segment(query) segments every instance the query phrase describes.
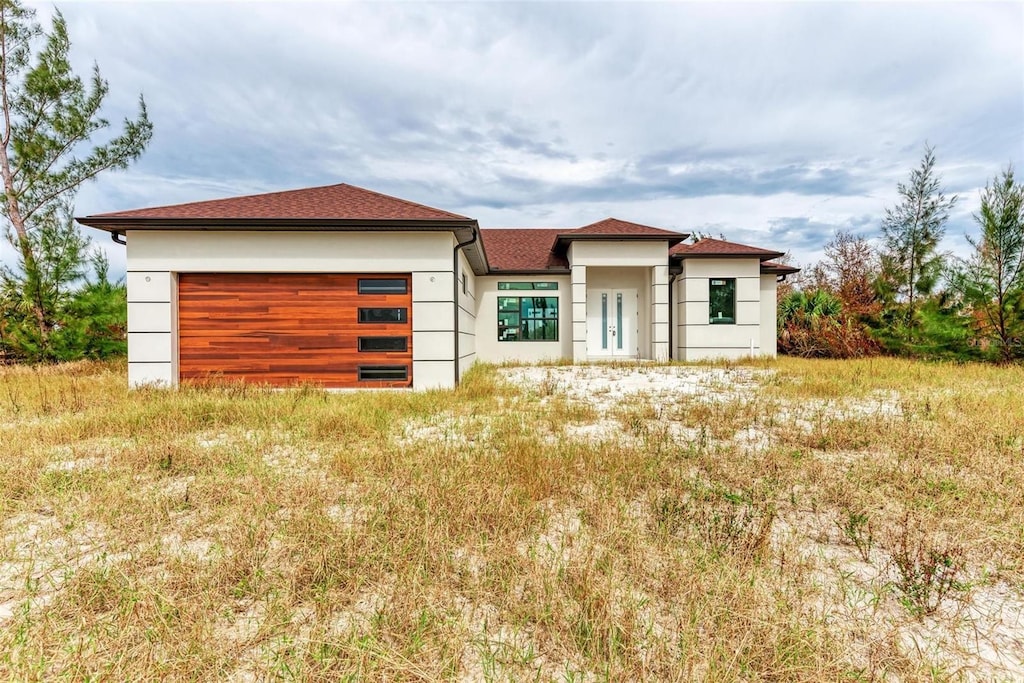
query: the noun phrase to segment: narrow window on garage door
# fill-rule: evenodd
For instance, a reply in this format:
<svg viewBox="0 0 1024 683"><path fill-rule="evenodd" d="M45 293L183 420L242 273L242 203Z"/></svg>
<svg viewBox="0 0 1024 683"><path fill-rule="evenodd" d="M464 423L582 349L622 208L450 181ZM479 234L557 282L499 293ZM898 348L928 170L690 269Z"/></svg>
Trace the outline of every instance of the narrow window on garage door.
<svg viewBox="0 0 1024 683"><path fill-rule="evenodd" d="M356 283L359 302L357 313L358 338L356 343L357 355L356 378L359 385L396 386L407 386L411 379L411 313L410 280L408 276L361 276Z"/></svg>

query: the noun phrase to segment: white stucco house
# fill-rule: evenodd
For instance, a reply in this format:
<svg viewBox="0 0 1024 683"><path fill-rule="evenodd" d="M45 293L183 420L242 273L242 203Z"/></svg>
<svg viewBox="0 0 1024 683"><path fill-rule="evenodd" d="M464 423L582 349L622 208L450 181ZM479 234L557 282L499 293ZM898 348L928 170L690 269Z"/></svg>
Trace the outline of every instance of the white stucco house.
<svg viewBox="0 0 1024 683"><path fill-rule="evenodd" d="M311 382L327 387L410 386L414 388L451 387L474 361L606 360L619 358L696 360L776 354L776 282L796 270L772 261L782 252L711 239L686 244L687 234L610 218L582 227L558 229L480 229L477 220L345 184L79 217L82 224L104 230L127 247L129 381L132 386L220 378L284 385Z"/></svg>

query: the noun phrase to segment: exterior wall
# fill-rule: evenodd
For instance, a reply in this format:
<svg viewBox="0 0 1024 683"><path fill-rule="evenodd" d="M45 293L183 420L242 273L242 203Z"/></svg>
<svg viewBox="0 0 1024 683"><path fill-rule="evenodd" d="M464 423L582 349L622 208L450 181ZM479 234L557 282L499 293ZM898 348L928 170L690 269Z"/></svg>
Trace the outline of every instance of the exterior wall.
<svg viewBox="0 0 1024 683"><path fill-rule="evenodd" d="M651 293L650 297L651 333L651 358L657 361L669 361L669 270L667 265L656 265L651 268Z"/></svg>
<svg viewBox="0 0 1024 683"><path fill-rule="evenodd" d="M571 267L572 315L572 357L574 362L584 362L587 358L587 307L586 303L587 297L587 268L584 264Z"/></svg>
<svg viewBox="0 0 1024 683"><path fill-rule="evenodd" d="M666 266L668 262L668 241L586 240L576 240L569 245L568 259L572 268L579 266L626 266L630 267L645 266Z"/></svg>
<svg viewBox="0 0 1024 683"><path fill-rule="evenodd" d="M509 361L538 362L573 358L574 324L573 320L572 287L569 275L490 275L476 278L478 323L476 339L477 357L480 361L497 363ZM530 291L501 291L497 289L499 282L558 282L558 291L537 291L536 295L557 296L559 309L558 341L537 341L499 342L497 334L497 300L499 296L514 296L529 295Z"/></svg>
<svg viewBox="0 0 1024 683"><path fill-rule="evenodd" d="M458 367L460 376L477 361L477 278L462 250L458 252L459 260L459 272L455 275L458 279L459 323ZM463 286L463 278L465 278L465 290Z"/></svg>
<svg viewBox="0 0 1024 683"><path fill-rule="evenodd" d="M127 231L128 294L129 382L133 387L145 384L175 385L178 380L176 274L180 272L241 272L412 273L413 385L416 389L455 386L454 299L456 276L453 272L453 235L447 232L387 233L196 231ZM475 317L466 315L466 331L475 331Z"/></svg>
<svg viewBox="0 0 1024 683"><path fill-rule="evenodd" d="M777 342L778 338L777 321L777 300L776 296L777 284L777 275L769 274L760 277L761 328L761 355L777 356Z"/></svg>
<svg viewBox="0 0 1024 683"><path fill-rule="evenodd" d="M683 260L683 273L677 280L677 358L690 361L695 360L743 357L762 354L762 313L760 264L758 258L692 258ZM709 321L709 282L710 278L736 278L736 323L728 325L712 325Z"/></svg>
<svg viewBox="0 0 1024 683"><path fill-rule="evenodd" d="M626 288L638 290L638 348L640 357L667 361L669 350L668 242L657 240L576 240L569 245L568 258L572 270L573 292L573 359L579 362L587 360L586 329L586 294L587 290Z"/></svg>

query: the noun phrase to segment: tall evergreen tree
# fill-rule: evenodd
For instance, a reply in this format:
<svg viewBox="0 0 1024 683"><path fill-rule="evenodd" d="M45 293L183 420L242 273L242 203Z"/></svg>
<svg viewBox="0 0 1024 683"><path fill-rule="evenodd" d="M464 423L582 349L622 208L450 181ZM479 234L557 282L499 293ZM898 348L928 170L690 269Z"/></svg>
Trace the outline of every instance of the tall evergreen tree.
<svg viewBox="0 0 1024 683"><path fill-rule="evenodd" d="M124 169L142 154L153 133L141 95L137 117L124 120L122 132L98 146L90 143L92 136L111 127L100 111L109 87L94 64L88 85L72 71L69 59L70 42L64 17L57 11L47 33L35 19L35 12L15 0L0 0L0 132L0 176L2 193L0 211L8 222L8 239L19 254L20 277L6 282L7 290L14 281L43 283L65 267L66 250L53 250L55 218L82 184L108 169ZM45 340L53 313L44 307L54 298L42 295L42 289L21 292L20 303L29 307L40 338ZM74 240L69 234L60 239ZM73 225L59 227L74 230Z"/></svg>
<svg viewBox="0 0 1024 683"><path fill-rule="evenodd" d="M966 238L975 250L953 279L965 300L981 317L983 334L995 344L1001 359L1008 360L1024 354L1021 339L1024 335L1024 185L1015 181L1013 168L1009 166L988 184L981 195L981 209L973 218L981 230L979 238Z"/></svg>
<svg viewBox="0 0 1024 683"><path fill-rule="evenodd" d="M890 297L907 304L908 322L912 325L919 298L931 294L942 273L943 257L938 251L938 245L944 235L946 222L957 200L957 196L947 197L942 189L940 177L936 171L934 149L926 144L923 158L919 167L911 171L909 183L898 183L899 204L887 209L882 224L883 247L881 258L883 288Z"/></svg>

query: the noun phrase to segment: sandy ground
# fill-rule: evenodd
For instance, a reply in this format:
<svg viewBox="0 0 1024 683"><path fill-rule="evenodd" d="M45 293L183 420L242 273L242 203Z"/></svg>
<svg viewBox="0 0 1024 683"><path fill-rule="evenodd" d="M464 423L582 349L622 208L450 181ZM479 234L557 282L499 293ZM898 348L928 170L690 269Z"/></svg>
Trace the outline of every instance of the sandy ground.
<svg viewBox="0 0 1024 683"><path fill-rule="evenodd" d="M847 637L852 661L868 666L877 640L895 641L906 653L924 657L970 680L1024 680L1024 600L1018 587L997 579L987 580L981 567L968 577L969 590L945 602L935 616L916 620L900 605L892 587L895 575L890 556L874 547L866 560L841 537L831 512L782 511L773 529L772 544L812 566L817 587L813 608ZM655 414L681 400L717 401L755 398L772 371L735 367L698 367L630 365L501 368L503 379L522 388L530 401L566 400L589 408L590 419L563 424L547 438L638 443L653 429L682 445L708 438L700 430L656 418L631 427L621 416L623 406L656 408ZM71 536L63 533L53 512L40 511L8 519L2 529L6 555L0 558L0 629L24 604L25 583L36 585L34 608L52 601L74 569L102 557L109 563L119 558L103 556L105 529L88 523ZM456 448L486 447L489 436L488 417L441 413L429 419L403 424L397 443L411 446L421 441L442 442ZM531 546L517 549L537 562L558 566L589 546L589 533L577 509L550 509L548 527ZM780 408L778 419L809 431L820 416L853 417L898 415L901 409L900 396L892 392L859 400L809 401ZM477 603L465 605L466 628L478 631L490 624L496 641L522 648L530 636L501 623L497 608ZM265 454L266 465L291 473L315 473L320 459L316 453L301 453L301 444L284 444ZM750 425L721 441L754 453L773 448L773 431L763 425ZM387 588L373 587L358 601L356 610L337 624L340 632L366 620L386 597ZM104 467L103 457L79 451L56 454L50 468L57 473ZM203 556L212 551L210 540L185 537L170 528L163 542L181 553ZM250 609L217 629L226 638L243 640L262 617ZM364 524L367 512L356 506L334 506L328 513L345 524ZM249 434L213 434L202 437L205 448L249 441ZM454 559L470 574L480 573L482 559L467 550L456 550ZM671 641L671 624L651 611L652 634ZM830 466L843 467L864 454L832 453L823 458ZM471 664L480 655L471 648L466 653L466 681L483 672ZM189 480L165 482L168 487L188 488Z"/></svg>
<svg viewBox="0 0 1024 683"><path fill-rule="evenodd" d="M875 546L866 562L836 528L834 510L815 513L782 512L773 530L773 543L814 566L817 588L816 610L846 635L853 661L870 669L872 653L882 640L895 641L907 655L924 657L965 680L1024 680L1024 597L1016 585L986 579L984 568L976 569L968 579L969 590L945 601L935 615L918 620L910 617L893 590L896 572L890 556ZM616 416L624 404L656 406L662 411L680 399L712 401L754 399L771 371L737 367L594 365L501 368L502 377L543 403L558 397L593 408L593 420L568 423L550 438L635 443L642 436ZM900 415L902 398L895 392L883 392L858 400L820 400L780 406L779 420L809 432L822 417L845 419ZM463 418L442 414L429 423L409 423L401 438L410 444L420 439L442 440L454 446L470 447L487 438L486 424L467 424ZM557 564L571 549L587 542L576 510L553 511L551 529L537 539L537 557ZM752 424L733 435L732 444L749 452L765 451L773 446L772 429ZM642 429L660 429L678 444L692 444L703 436L697 430L655 418ZM822 458L832 466L848 466L864 453L834 453Z"/></svg>

